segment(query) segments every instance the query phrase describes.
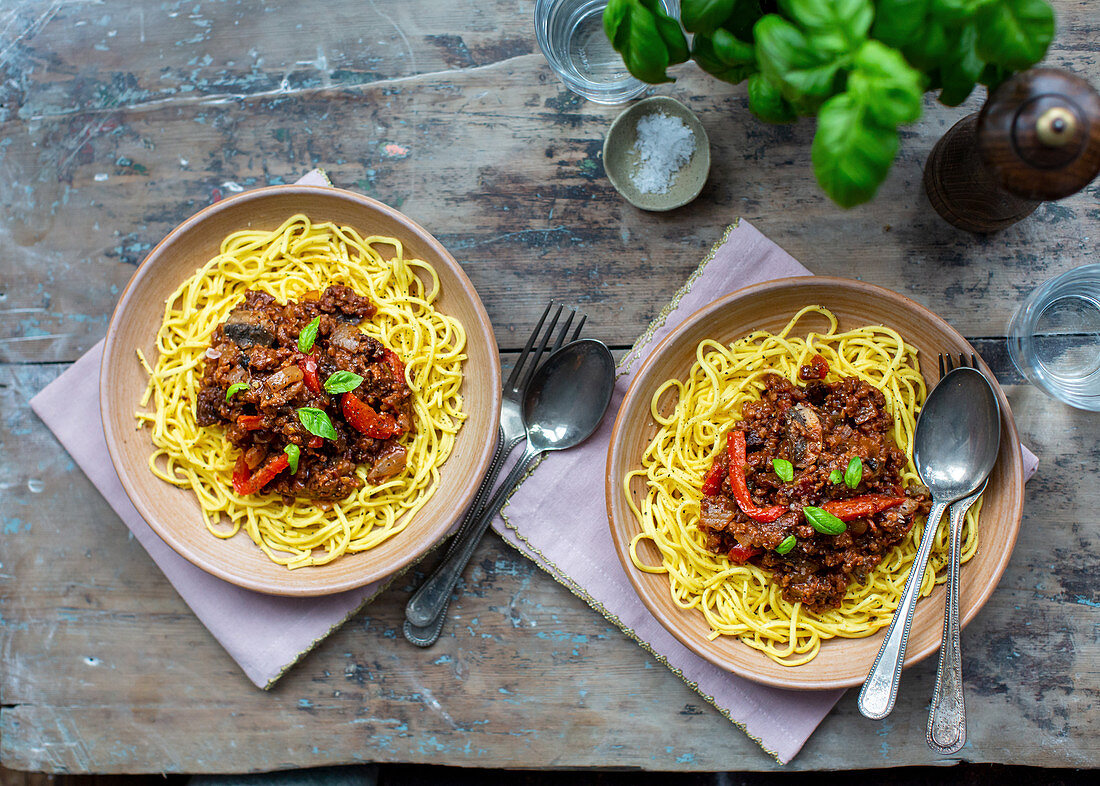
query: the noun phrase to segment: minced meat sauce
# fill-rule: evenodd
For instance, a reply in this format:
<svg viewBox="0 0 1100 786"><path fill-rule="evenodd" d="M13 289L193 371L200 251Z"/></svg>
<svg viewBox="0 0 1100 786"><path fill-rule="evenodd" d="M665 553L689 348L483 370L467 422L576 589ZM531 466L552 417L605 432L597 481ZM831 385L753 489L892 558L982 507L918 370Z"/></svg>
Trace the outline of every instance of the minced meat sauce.
<svg viewBox="0 0 1100 786"><path fill-rule="evenodd" d="M829 385L822 381L828 372L824 359L818 356L799 375L810 382L802 388L775 374L767 377L761 399L743 404L742 419L726 437L727 450L720 454L704 482L700 525L712 550L740 563L748 561L771 571L788 602L801 602L812 610L822 611L839 606L852 579L863 579L910 530L917 515L927 515L931 497L923 486L902 489L901 473L907 458L893 441L893 421L881 392L856 377L844 377Z"/></svg>
<svg viewBox="0 0 1100 786"><path fill-rule="evenodd" d="M344 498L364 484L356 474L357 464L368 464L367 482L378 483L405 468L406 449L397 438L413 429L410 392L405 380L403 363L397 355L358 327L375 313L374 303L345 286L333 284L322 292L312 291L284 305L266 293L250 290L213 333L198 394L197 415L199 426L225 424L227 439L241 451L234 468L233 485L238 494L277 493L286 499L303 498L325 502Z"/></svg>

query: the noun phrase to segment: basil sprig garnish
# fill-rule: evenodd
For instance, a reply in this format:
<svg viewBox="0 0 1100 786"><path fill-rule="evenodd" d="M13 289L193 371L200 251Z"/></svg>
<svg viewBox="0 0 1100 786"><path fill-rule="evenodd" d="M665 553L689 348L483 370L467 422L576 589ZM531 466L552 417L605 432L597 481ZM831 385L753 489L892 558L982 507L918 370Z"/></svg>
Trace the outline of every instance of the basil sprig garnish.
<svg viewBox="0 0 1100 786"><path fill-rule="evenodd" d="M841 483L843 479L843 473L838 469L834 469L830 474L828 479L830 483L837 484Z"/></svg>
<svg viewBox="0 0 1100 786"><path fill-rule="evenodd" d="M324 389L331 394L337 394L350 392L358 387L363 381L363 377L354 373L343 370L339 370L330 375L324 384Z"/></svg>
<svg viewBox="0 0 1100 786"><path fill-rule="evenodd" d="M806 519L813 527L818 532L822 534L834 535L838 535L842 533L846 530L846 525L842 520L822 508L813 506L807 506L803 508L803 513Z"/></svg>
<svg viewBox="0 0 1100 786"><path fill-rule="evenodd" d="M300 333L298 339L298 348L300 352L307 353L311 350L316 339L319 327L320 316L316 316Z"/></svg>
<svg viewBox="0 0 1100 786"><path fill-rule="evenodd" d="M249 389L249 383L239 382L230 385L227 391L225 400L227 401L238 392Z"/></svg>
<svg viewBox="0 0 1100 786"><path fill-rule="evenodd" d="M304 427L313 435L332 440L336 440L338 435L328 414L322 409L310 407L301 407L297 411L299 418Z"/></svg>
<svg viewBox="0 0 1100 786"><path fill-rule="evenodd" d="M850 489L854 489L858 486L862 479L862 460L857 456L852 457L844 473L844 482Z"/></svg>
<svg viewBox="0 0 1100 786"><path fill-rule="evenodd" d="M788 535L775 549L776 552L781 555L785 555L791 551L797 543L797 538L793 535Z"/></svg>
<svg viewBox="0 0 1100 786"><path fill-rule="evenodd" d="M296 474L298 467L300 455L300 448L296 445L292 443L288 443L284 448L284 452L288 458L288 464L291 474Z"/></svg>
<svg viewBox="0 0 1100 786"><path fill-rule="evenodd" d="M792 482L794 475L794 470L791 462L782 458L777 458L772 460L773 469L778 477L785 482Z"/></svg>

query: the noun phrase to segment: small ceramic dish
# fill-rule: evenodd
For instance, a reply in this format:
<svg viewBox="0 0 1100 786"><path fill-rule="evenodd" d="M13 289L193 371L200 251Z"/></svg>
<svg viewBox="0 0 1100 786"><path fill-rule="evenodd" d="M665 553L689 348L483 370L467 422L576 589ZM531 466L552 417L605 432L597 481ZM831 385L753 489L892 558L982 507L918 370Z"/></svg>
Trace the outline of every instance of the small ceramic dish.
<svg viewBox="0 0 1100 786"><path fill-rule="evenodd" d="M703 125L690 109L675 99L663 96L655 96L641 101L621 113L613 122L604 141L603 152L605 170L612 185L632 205L647 211L666 211L688 204L699 195L708 177L710 164L709 140ZM668 190L663 193L641 192L631 179L638 169L639 155L635 148L638 135L638 123L643 118L656 112L680 119L693 133L696 143L695 150L687 163L672 175Z"/></svg>

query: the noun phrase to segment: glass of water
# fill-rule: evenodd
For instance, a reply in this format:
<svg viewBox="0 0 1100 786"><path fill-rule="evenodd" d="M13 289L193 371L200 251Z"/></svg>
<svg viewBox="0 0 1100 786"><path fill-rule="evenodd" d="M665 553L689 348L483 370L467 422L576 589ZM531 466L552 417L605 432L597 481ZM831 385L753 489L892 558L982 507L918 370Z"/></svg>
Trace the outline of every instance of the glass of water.
<svg viewBox="0 0 1100 786"><path fill-rule="evenodd" d="M556 76L571 90L587 99L600 104L619 104L641 95L649 86L630 75L621 57L613 48L604 31L602 17L609 0L536 0L534 16L536 36L540 48ZM661 0L666 12L678 18L679 0Z"/></svg>
<svg viewBox="0 0 1100 786"><path fill-rule="evenodd" d="M1021 373L1032 383L1050 395L1072 406L1085 410L1100 411L1100 264L1089 264L1078 267L1043 283L1023 302L1010 322L1008 345L1010 356Z"/></svg>

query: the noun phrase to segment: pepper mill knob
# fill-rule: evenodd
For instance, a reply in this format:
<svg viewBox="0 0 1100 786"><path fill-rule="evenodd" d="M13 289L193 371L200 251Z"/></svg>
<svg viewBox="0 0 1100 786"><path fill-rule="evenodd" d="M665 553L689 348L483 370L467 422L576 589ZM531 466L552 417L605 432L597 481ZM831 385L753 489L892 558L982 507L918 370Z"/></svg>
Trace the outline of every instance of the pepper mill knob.
<svg viewBox="0 0 1100 786"><path fill-rule="evenodd" d="M1008 79L991 94L980 112L964 118L945 134L931 152L924 173L925 189L934 208L950 223L973 232L992 232L1008 226L1029 215L1042 201L1064 198L1084 188L1100 171L1100 95L1085 80L1059 69L1035 68Z"/></svg>

